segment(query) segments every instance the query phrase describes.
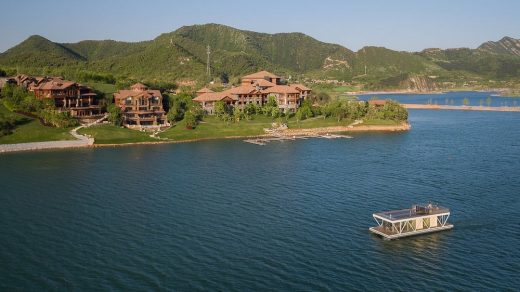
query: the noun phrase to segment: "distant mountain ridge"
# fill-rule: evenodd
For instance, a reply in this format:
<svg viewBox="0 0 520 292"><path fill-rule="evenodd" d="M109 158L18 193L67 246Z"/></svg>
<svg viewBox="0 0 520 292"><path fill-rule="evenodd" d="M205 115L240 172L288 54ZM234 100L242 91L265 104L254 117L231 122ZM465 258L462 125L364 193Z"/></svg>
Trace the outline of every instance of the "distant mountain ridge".
<svg viewBox="0 0 520 292"><path fill-rule="evenodd" d="M81 70L110 74L120 78L128 78L144 80L177 80L182 78L200 80L205 79L206 45L211 47L211 68L215 77L224 72L232 76L238 76L262 69L273 71L284 76L305 77L316 79L335 79L362 83L372 88L395 86L408 83L417 76L439 76L441 80L450 80L454 75L485 80L494 78L503 79L520 77L520 40L506 37L497 42L486 42L476 49L429 49L415 53L396 51L381 47L365 47L356 52L337 44L325 43L301 33L286 33L268 34L242 30L219 24L183 26L172 32L162 34L153 40L140 42L124 42L109 40L96 41L88 40L75 43L56 43L39 36L32 36L0 55L0 67L15 68L21 72L32 74L51 74L72 75Z"/></svg>
<svg viewBox="0 0 520 292"><path fill-rule="evenodd" d="M484 43L477 49L481 50L496 54L503 54L516 56L520 56L520 39L516 39L509 37L505 37L500 40L496 42L490 41Z"/></svg>

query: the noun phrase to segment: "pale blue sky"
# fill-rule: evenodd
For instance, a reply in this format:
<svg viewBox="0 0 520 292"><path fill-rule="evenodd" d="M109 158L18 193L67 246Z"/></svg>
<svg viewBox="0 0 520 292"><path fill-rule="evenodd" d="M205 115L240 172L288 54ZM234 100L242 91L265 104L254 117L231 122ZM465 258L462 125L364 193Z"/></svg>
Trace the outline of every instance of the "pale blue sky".
<svg viewBox="0 0 520 292"><path fill-rule="evenodd" d="M321 41L338 43L356 51L366 45L383 46L397 50L416 51L431 47L449 48L454 47L476 47L487 40L498 40L505 35L520 39L520 1L508 0L438 0L434 1L388 0L343 1L339 0L308 0L292 1L288 0L236 1L210 1L188 0L183 1L151 0L145 1L123 0L45 1L23 0L2 0L0 4L0 52L4 51L34 34L39 34L53 41L62 42L74 42L86 39L110 39L126 41L150 40L162 33L172 31L184 25L211 23L220 23L242 29L271 33L282 32L303 32Z"/></svg>

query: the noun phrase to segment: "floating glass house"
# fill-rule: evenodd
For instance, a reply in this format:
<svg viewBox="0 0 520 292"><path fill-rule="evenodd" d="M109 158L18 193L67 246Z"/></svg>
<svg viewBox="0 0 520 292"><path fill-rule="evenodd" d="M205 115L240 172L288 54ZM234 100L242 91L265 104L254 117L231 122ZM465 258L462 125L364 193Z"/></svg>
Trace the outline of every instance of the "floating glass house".
<svg viewBox="0 0 520 292"><path fill-rule="evenodd" d="M408 209L397 210L374 213L373 217L379 226L369 228L370 231L387 239L394 239L403 237L451 229L453 225L447 223L450 213L449 209L431 203L426 205L415 205Z"/></svg>

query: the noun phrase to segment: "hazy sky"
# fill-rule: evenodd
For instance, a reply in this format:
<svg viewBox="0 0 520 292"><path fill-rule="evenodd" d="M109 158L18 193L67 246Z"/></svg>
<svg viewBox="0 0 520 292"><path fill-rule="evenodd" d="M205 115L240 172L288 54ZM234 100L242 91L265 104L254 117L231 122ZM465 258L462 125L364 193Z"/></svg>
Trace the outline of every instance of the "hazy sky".
<svg viewBox="0 0 520 292"><path fill-rule="evenodd" d="M322 41L341 44L355 51L366 45L383 46L397 50L416 51L431 47L476 47L487 40L498 40L505 35L520 39L520 0L437 0L433 1L387 0L343 1L325 0L233 1L215 1L187 0L182 1L152 0L143 1L125 0L43 1L25 0L1 0L0 52L4 51L36 33L56 42L74 42L86 39L110 39L126 41L150 40L162 33L172 31L184 25L211 23L219 23L242 29L271 33L282 32L302 32Z"/></svg>

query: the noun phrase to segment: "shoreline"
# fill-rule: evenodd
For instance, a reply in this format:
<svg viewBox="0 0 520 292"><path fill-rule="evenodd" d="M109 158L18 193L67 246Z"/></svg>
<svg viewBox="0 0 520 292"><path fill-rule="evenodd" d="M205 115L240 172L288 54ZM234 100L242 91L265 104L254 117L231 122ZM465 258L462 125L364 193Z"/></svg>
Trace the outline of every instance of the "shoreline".
<svg viewBox="0 0 520 292"><path fill-rule="evenodd" d="M363 91L345 92L340 94L351 96L362 95L374 95L393 94L442 94L447 92L445 91L420 91L400 90L392 90L386 91L383 90L379 91Z"/></svg>
<svg viewBox="0 0 520 292"><path fill-rule="evenodd" d="M256 135L236 136L214 137L180 140L172 140L152 142L137 142L113 144L95 144L91 147L117 147L122 146L143 145L174 144L198 142L218 140L246 139L263 138L290 137L296 137L303 136L307 137L312 136L317 136L329 133L361 132L394 132L407 131L411 129L411 125L407 122L396 125L372 125L346 126L338 126L315 128L289 129L273 134L262 134Z"/></svg>
<svg viewBox="0 0 520 292"><path fill-rule="evenodd" d="M401 105L407 109L415 109L438 110L450 110L473 111L483 111L506 112L520 112L520 107L501 107L479 106L463 106L465 105L459 106L443 105L421 104L403 104Z"/></svg>
<svg viewBox="0 0 520 292"><path fill-rule="evenodd" d="M454 92L477 92L496 93L500 93L504 91L501 89L487 89L483 90L461 89L456 89L452 90L444 90L424 91L402 90L391 90L385 91L387 90L373 91L357 91L340 93L349 96L364 95L369 95L400 94L421 95L438 94L442 94Z"/></svg>
<svg viewBox="0 0 520 292"><path fill-rule="evenodd" d="M174 144L198 142L217 140L243 139L285 137L310 136L317 136L330 133L363 132L394 132L407 131L411 129L411 126L407 121L397 125L368 125L346 126L337 126L316 128L288 129L274 133L244 136L209 137L203 138L180 140L169 140L142 142L136 142L112 144L93 144L80 146L76 145L68 147L63 145L59 145L61 141L55 141L13 144L0 144L0 154L7 153L60 149L81 148L121 147L124 146L147 145L170 144Z"/></svg>

